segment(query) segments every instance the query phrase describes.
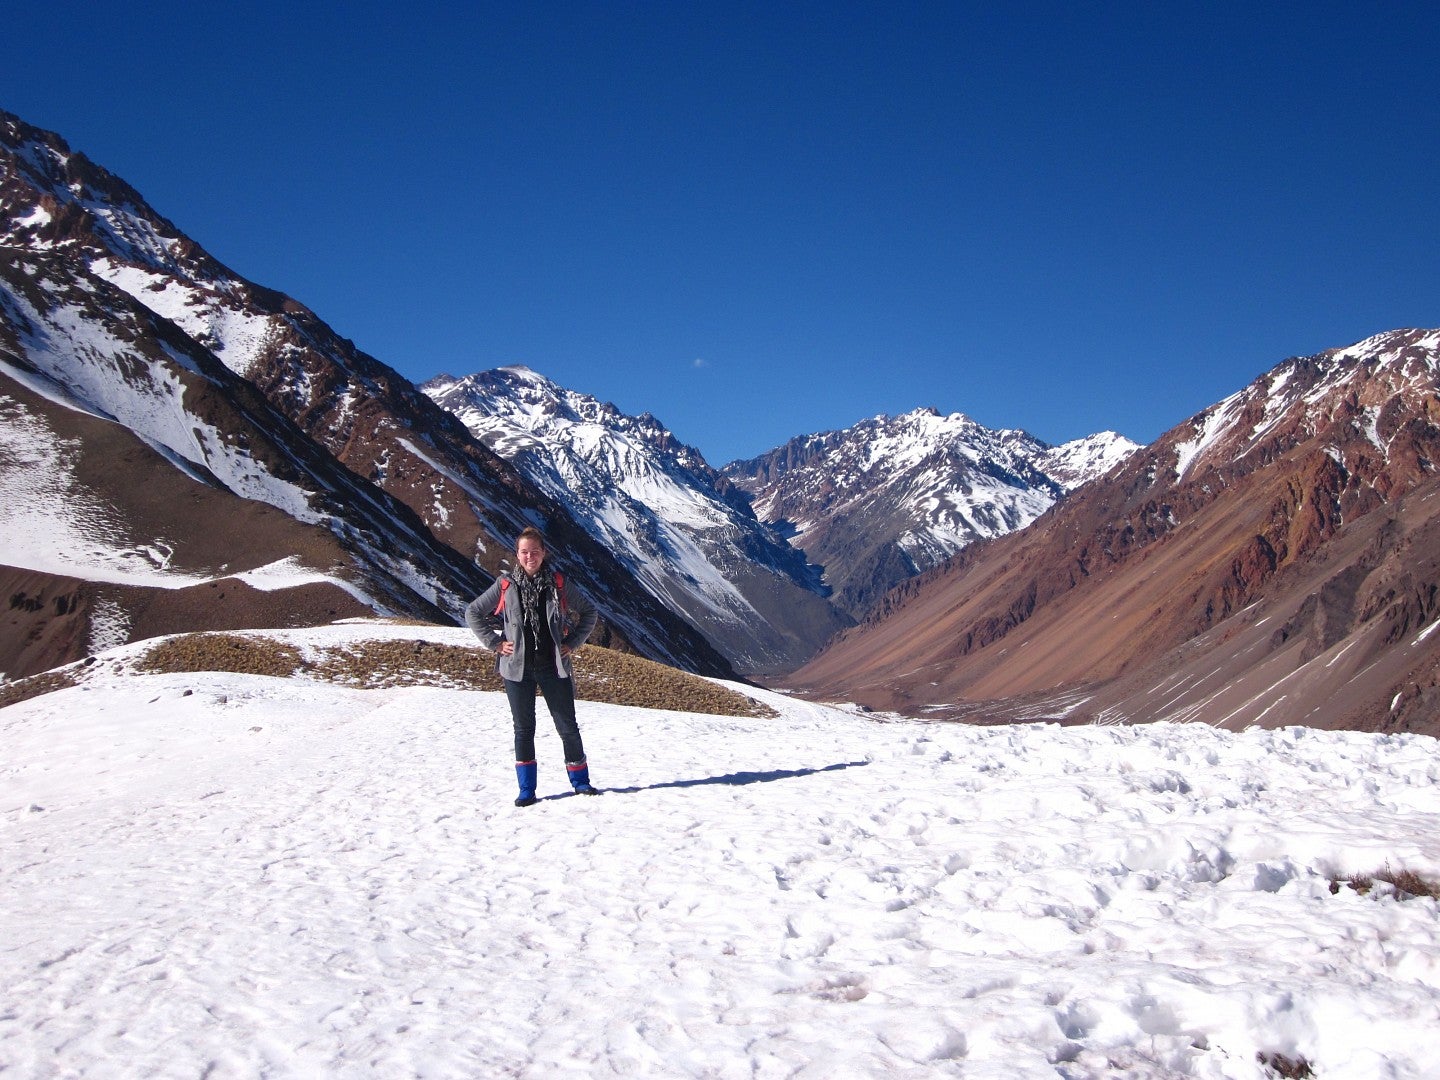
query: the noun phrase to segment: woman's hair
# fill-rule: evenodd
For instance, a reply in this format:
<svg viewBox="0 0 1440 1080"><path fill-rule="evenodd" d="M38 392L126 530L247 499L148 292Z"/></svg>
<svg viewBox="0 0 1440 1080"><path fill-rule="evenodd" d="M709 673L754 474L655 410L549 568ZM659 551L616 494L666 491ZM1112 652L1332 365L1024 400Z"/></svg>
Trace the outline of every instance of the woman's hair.
<svg viewBox="0 0 1440 1080"><path fill-rule="evenodd" d="M528 539L534 541L544 550L548 551L548 547L545 542L543 535L539 529L533 526L528 526L517 536L516 545L517 551L521 542Z"/></svg>

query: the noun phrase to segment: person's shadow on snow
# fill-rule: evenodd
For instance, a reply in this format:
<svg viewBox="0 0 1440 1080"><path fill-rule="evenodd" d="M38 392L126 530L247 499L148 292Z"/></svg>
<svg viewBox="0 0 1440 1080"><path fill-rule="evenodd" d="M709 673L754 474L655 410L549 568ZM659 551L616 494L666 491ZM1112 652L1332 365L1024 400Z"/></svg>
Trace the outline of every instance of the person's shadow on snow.
<svg viewBox="0 0 1440 1080"><path fill-rule="evenodd" d="M869 761L852 761L821 767L787 770L745 771L700 778L672 780L641 786L602 788L604 794L629 794L655 790L713 785L738 786L798 778L868 765Z"/></svg>

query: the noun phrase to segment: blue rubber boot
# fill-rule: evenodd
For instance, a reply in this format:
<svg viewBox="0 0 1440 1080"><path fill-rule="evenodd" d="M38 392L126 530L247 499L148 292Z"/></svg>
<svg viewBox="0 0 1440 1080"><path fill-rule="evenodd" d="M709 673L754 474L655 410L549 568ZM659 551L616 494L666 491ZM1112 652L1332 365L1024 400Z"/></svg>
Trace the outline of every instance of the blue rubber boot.
<svg viewBox="0 0 1440 1080"><path fill-rule="evenodd" d="M567 772L573 789L577 794L597 795L601 793L590 784L588 769L588 764L584 761L576 763L566 763Z"/></svg>
<svg viewBox="0 0 1440 1080"><path fill-rule="evenodd" d="M516 772L519 789L519 795L515 801L515 806L529 806L537 802L536 792L538 767L535 761L516 762Z"/></svg>

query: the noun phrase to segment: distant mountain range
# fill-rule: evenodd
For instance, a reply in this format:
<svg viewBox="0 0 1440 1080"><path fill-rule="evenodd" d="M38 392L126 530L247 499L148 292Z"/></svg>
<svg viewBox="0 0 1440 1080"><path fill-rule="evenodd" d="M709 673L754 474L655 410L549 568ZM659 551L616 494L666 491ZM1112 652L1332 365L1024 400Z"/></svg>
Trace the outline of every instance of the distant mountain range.
<svg viewBox="0 0 1440 1080"><path fill-rule="evenodd" d="M1056 450L1021 432L992 432L960 416L943 418L924 410L899 418L877 417L851 429L796 440L758 461L733 464L718 472L649 414L630 418L608 404L558 386L525 368L512 367L460 377L440 376L421 388L460 418L475 437L517 468L531 486L563 504L596 540L616 553L648 589L696 625L741 670L756 675L793 670L889 587L939 562L971 541L1021 527L1053 503L1070 483L1079 483L1139 448L1115 435L1100 436Z"/></svg>
<svg viewBox="0 0 1440 1080"><path fill-rule="evenodd" d="M1179 720L1426 730L1440 713L1440 528L1434 521L1439 406L1437 331L1405 330L1281 366L1144 448L1108 432L1059 447L925 408L795 439L763 456L715 469L650 414L634 417L515 366L413 385L288 297L234 275L116 178L49 133L0 112L0 520L5 524L0 580L8 596L0 671L17 678L128 640L183 630L310 624L367 612L447 622L504 567L517 532L531 522L545 527L559 560L587 585L604 615L597 641L706 675L784 677L799 691L926 715L976 719Z"/></svg>
<svg viewBox="0 0 1440 1080"><path fill-rule="evenodd" d="M1069 491L1103 474L1140 448L1112 431L1053 448L1022 431L987 429L962 414L943 416L933 409L919 409L899 417L877 416L845 430L799 437L759 458L727 464L721 475L752 497L758 515L784 532L814 562L824 567L839 608L858 619L890 588L937 565L977 540L990 539L1025 527Z"/></svg>

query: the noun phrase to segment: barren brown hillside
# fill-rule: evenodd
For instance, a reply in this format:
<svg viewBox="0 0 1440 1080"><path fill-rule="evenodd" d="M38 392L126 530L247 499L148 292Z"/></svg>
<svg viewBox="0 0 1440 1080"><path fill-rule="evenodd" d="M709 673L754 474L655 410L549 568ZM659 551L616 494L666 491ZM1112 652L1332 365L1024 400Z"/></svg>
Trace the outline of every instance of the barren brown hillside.
<svg viewBox="0 0 1440 1080"><path fill-rule="evenodd" d="M937 571L895 590L865 623L841 638L789 681L803 691L905 712L989 719L1144 720L1176 718L1241 725L1260 722L1421 729L1435 726L1437 637L1415 638L1434 616L1439 586L1434 465L1440 456L1434 332L1405 331L1318 357L1289 361L1235 396L1167 434L1112 477L1083 488L1023 532L968 549ZM1340 689L1321 680L1283 680L1346 645L1372 660ZM1183 677L1187 662L1215 673L1203 696L1159 692L1167 676ZM1293 629L1247 633L1263 609Z"/></svg>

